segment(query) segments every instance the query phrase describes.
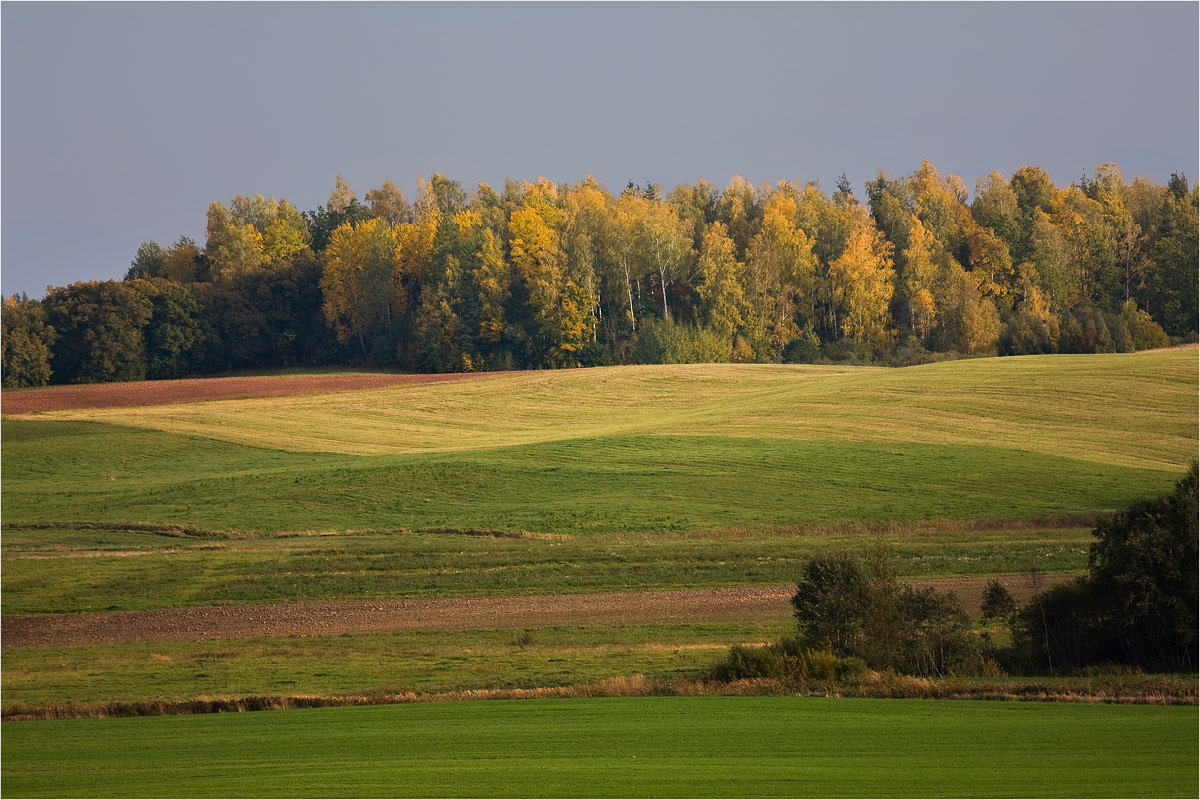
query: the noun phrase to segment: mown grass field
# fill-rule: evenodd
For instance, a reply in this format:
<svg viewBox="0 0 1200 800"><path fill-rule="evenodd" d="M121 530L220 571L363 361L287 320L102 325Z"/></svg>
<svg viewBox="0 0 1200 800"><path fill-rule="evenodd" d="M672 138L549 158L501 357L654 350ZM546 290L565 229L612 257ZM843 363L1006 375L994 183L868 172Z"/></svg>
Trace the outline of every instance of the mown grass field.
<svg viewBox="0 0 1200 800"><path fill-rule="evenodd" d="M1046 797L1125 796L1194 797L1198 786L1196 708L1037 703L773 698L613 698L581 700L507 701L303 710L189 717L35 722L4 725L5 793L14 796L339 796L626 797L630 796L915 797L947 796Z"/></svg>
<svg viewBox="0 0 1200 800"><path fill-rule="evenodd" d="M952 362L898 370L773 366L699 365L566 371L324 395L141 408L60 412L4 421L5 522L183 523L206 529L268 532L382 529L579 533L681 531L851 520L860 522L961 519L1028 519L1048 515L1093 515L1167 488L1195 454L1196 438L1196 358L1192 350L1114 356L1013 358Z"/></svg>

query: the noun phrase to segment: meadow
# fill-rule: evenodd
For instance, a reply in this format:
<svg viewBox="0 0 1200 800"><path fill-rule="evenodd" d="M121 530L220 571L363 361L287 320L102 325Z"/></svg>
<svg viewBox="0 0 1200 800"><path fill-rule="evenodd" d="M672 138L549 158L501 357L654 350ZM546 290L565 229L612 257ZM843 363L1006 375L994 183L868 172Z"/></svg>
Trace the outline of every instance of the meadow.
<svg viewBox="0 0 1200 800"><path fill-rule="evenodd" d="M680 534L603 534L584 537L528 538L448 534L393 533L206 539L130 531L11 529L5 531L3 613L122 611L197 605L348 599L481 596L642 590L782 584L794 581L804 560L823 549L861 550L872 542L883 542L894 551L897 567L905 577L926 578L973 575L1080 572L1085 568L1091 535L1087 528L942 529L918 526L897 531L857 529L759 531Z"/></svg>
<svg viewBox="0 0 1200 800"><path fill-rule="evenodd" d="M977 797L1196 796L1197 712L1196 708L1051 703L873 700L821 698L602 698L529 701L466 702L129 719L55 721L4 725L5 792L13 796L242 796L555 797L576 796L905 797L968 796Z"/></svg>
<svg viewBox="0 0 1200 800"><path fill-rule="evenodd" d="M334 697L566 687L637 674L653 680L699 680L729 644L769 642L792 629L788 606L743 616L516 626L488 622L487 598L786 585L817 551L888 545L900 576L916 579L1001 576L1024 597L1045 577L1084 571L1095 517L1171 487L1196 453L1195 349L1124 355L978 359L898 369L764 365L674 365L524 373L348 392L12 415L3 417L3 614L156 613L174 609L417 598L477 598L478 623L385 632L166 638L5 648L4 710L260 696ZM1072 705L845 700L827 703L791 698L627 698L272 712L206 717L10 722L4 726L5 791L16 794L576 795L581 794L910 795L1183 794L1196 769L1171 749L1195 736L1195 709L1106 708ZM636 766L605 753L630 741L667 743ZM955 769L933 748L916 749L932 729L954 742ZM556 752L499 731L553 730ZM1141 767L1146 758L1164 765L1151 789ZM442 737L446 725L480 732L480 739ZM896 739L864 741L867 721ZM97 742L135 742L124 756ZM1137 746L1117 756L1117 742L1132 735ZM1045 741L1055 742L1055 762L1043 764ZM592 782L570 784L575 769Z"/></svg>
<svg viewBox="0 0 1200 800"><path fill-rule="evenodd" d="M485 377L479 380L330 394L137 408L64 411L4 420L5 523L180 524L211 531L262 532L393 530L575 534L699 530L850 521L861 523L925 520L1028 520L1049 515L1088 517L1167 488L1195 454L1195 354L1188 350L1149 354L1033 357L951 362L901 369L718 365L612 368Z"/></svg>

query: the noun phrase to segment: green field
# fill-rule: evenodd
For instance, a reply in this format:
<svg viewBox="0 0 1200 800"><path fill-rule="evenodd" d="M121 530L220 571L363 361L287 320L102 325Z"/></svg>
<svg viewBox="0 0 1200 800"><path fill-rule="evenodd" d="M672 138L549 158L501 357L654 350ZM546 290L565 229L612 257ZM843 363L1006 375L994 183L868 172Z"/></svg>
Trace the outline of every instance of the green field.
<svg viewBox="0 0 1200 800"><path fill-rule="evenodd" d="M983 359L900 369L703 365L579 370L301 397L226 401L149 408L60 412L4 421L5 523L177 523L221 531L451 530L575 534L721 529L852 521L1029 519L1052 515L1094 515L1168 488L1196 453L1196 356L1191 350L1149 354Z"/></svg>
<svg viewBox="0 0 1200 800"><path fill-rule="evenodd" d="M1018 575L1032 587L1038 574L1085 570L1094 517L1172 487L1197 451L1196 353L1188 350L1128 355L981 359L896 369L754 365L683 365L529 373L322 395L52 413L3 418L3 614L9 615L382 598L473 597L787 584L816 551L888 544L902 577ZM630 698L307 710L219 716L5 723L4 790L11 795L730 795L1194 795L1196 708L771 698ZM2 679L5 711L256 696L381 697L388 694L570 686L640 673L651 680L695 680L734 642L767 642L791 630L788 610L751 619L443 630L5 649Z"/></svg>
<svg viewBox="0 0 1200 800"><path fill-rule="evenodd" d="M504 701L308 710L186 717L36 722L4 725L5 793L10 796L334 796L628 797L633 796L918 797L941 796L1051 797L1194 797L1198 788L1196 708L1037 703L773 698L615 698L582 700Z"/></svg>
<svg viewBox="0 0 1200 800"><path fill-rule="evenodd" d="M658 677L699 677L735 642L762 643L790 632L793 626L783 613L774 619L737 622L581 627L544 627L530 632L520 629L353 634L332 636L278 637L121 645L28 648L4 653L4 700L6 707L47 707L66 704L91 706L117 702L186 701L197 697L234 698L304 694L343 696L568 686L638 673Z"/></svg>
<svg viewBox="0 0 1200 800"><path fill-rule="evenodd" d="M502 538L447 534L375 534L208 540L121 531L7 530L4 535L4 613L135 610L195 605L269 603L278 601L564 593L782 584L794 581L804 560L824 548L860 549L875 540L889 544L895 554L897 567L908 578L1022 573L1032 565L1049 574L1085 570L1091 535L1089 529L935 530L917 528L901 532L755 533L723 537L676 534L614 534L562 539Z"/></svg>

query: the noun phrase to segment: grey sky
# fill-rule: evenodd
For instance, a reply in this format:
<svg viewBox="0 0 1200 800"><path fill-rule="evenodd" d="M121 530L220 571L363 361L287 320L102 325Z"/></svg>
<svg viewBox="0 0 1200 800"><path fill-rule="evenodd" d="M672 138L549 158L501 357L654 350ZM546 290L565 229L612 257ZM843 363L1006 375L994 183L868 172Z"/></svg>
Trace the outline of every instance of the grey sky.
<svg viewBox="0 0 1200 800"><path fill-rule="evenodd" d="M844 170L858 193L879 168L893 176L912 172L926 158L969 183L994 168L1009 176L1021 163L1041 164L1061 186L1100 163L1117 160L1127 178L1145 174L1163 183L1174 169L1198 176L1198 4L946 4L80 4L8 3L0 9L2 32L2 292L42 296L46 285L122 276L143 239L168 244L184 233L202 243L207 203L253 192L286 197L304 211L324 202L338 171L360 195L391 177L411 197L417 174L443 173L468 187L513 178L575 181L590 173L615 192L629 179L673 185L703 177L722 187L735 172L753 181L819 180L827 190Z"/></svg>

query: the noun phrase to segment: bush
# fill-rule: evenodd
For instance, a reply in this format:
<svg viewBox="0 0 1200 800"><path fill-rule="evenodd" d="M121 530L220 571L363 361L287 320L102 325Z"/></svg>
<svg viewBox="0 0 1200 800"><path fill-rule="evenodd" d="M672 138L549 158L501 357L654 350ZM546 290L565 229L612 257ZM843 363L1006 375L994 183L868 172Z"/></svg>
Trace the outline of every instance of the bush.
<svg viewBox="0 0 1200 800"><path fill-rule="evenodd" d="M859 658L874 670L892 669L922 675L942 675L978 659L978 649L970 631L970 620L954 593L908 587L896 580L889 552L876 547L866 564L848 553L823 553L806 562L792 602L802 639L811 646L826 648L840 658Z"/></svg>
<svg viewBox="0 0 1200 800"><path fill-rule="evenodd" d="M841 657L827 649L814 649L806 647L802 639L792 636L762 647L733 646L724 660L715 665L710 671L710 679L723 682L762 678L786 678L794 680L839 681L858 679L869 672L867 665L859 658Z"/></svg>
<svg viewBox="0 0 1200 800"><path fill-rule="evenodd" d="M584 367L612 366L616 364L616 360L610 348L599 342L587 342L576 354L579 366Z"/></svg>
<svg viewBox="0 0 1200 800"><path fill-rule="evenodd" d="M1017 612L1017 606L1015 600L1011 594L998 580L991 579L984 588L980 609L982 616L986 619L997 619L1008 620Z"/></svg>
<svg viewBox="0 0 1200 800"><path fill-rule="evenodd" d="M1200 536L1197 463L1169 494L1136 503L1098 524L1089 556L1089 576L1038 594L1013 620L1014 650L1028 667L1056 671L1108 662L1155 670L1195 670L1198 635L1197 607L1200 602L1196 564L1200 556Z"/></svg>
<svg viewBox="0 0 1200 800"><path fill-rule="evenodd" d="M645 364L714 363L729 362L731 355L731 343L709 329L688 324L649 318L642 321L637 332L633 352L633 361Z"/></svg>
<svg viewBox="0 0 1200 800"><path fill-rule="evenodd" d="M783 349L782 360L786 363L815 363L820 356L820 340L811 327L805 329L800 336L790 341Z"/></svg>
<svg viewBox="0 0 1200 800"><path fill-rule="evenodd" d="M1138 309L1132 301L1127 301L1122 309L1120 316L1129 333L1131 349L1136 350L1153 349L1167 347L1170 343L1168 336L1158 324L1145 312Z"/></svg>
<svg viewBox="0 0 1200 800"><path fill-rule="evenodd" d="M1089 557L1090 581L1099 601L1100 622L1113 640L1116 651L1105 655L1121 662L1149 668L1168 669L1194 669L1198 642L1197 607L1199 602L1197 566L1200 536L1197 463L1193 464L1186 476L1178 482L1174 491L1154 499L1134 503L1127 509L1101 521L1093 533L1097 540L1091 547Z"/></svg>
<svg viewBox="0 0 1200 800"><path fill-rule="evenodd" d="M725 682L746 679L781 677L783 671L782 660L777 652L768 647L749 647L742 645L734 645L730 649L728 656L712 668L709 676L714 680Z"/></svg>

